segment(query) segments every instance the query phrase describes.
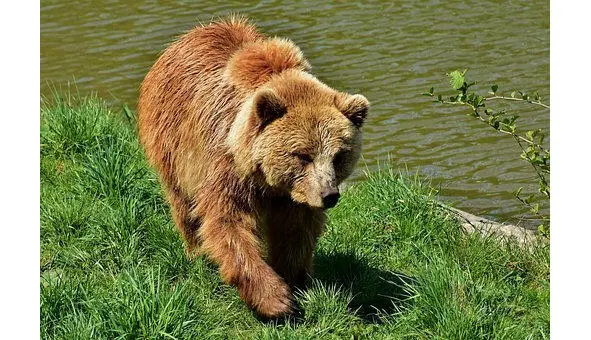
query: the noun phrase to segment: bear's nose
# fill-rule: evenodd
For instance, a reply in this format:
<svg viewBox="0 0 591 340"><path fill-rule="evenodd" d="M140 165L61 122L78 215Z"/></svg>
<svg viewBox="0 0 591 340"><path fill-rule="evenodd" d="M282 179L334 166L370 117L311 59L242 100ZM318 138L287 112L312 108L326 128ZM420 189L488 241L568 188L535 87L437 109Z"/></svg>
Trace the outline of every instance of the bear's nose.
<svg viewBox="0 0 591 340"><path fill-rule="evenodd" d="M334 191L336 192L331 192L324 196L322 200L323 200L323 204L325 209L334 207L337 203L340 197L340 195L338 191Z"/></svg>

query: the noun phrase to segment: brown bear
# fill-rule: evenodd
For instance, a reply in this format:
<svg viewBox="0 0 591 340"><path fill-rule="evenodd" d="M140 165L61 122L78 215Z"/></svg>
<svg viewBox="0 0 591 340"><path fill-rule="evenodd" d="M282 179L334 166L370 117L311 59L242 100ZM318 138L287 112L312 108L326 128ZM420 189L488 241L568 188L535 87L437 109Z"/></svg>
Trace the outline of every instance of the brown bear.
<svg viewBox="0 0 591 340"><path fill-rule="evenodd" d="M323 230L326 209L335 206L339 197L338 185L351 173L360 154L362 135L360 129L367 115L369 103L364 96L346 94L330 88L309 73L310 66L296 45L284 38L266 38L243 18L231 18L194 28L169 46L158 59L143 81L137 106L139 136L148 159L157 171L167 194L175 224L185 240L188 254L205 253L217 263L223 280L236 286L242 299L261 316L271 318L285 315L294 309L292 289L302 286L310 275L315 244Z"/></svg>

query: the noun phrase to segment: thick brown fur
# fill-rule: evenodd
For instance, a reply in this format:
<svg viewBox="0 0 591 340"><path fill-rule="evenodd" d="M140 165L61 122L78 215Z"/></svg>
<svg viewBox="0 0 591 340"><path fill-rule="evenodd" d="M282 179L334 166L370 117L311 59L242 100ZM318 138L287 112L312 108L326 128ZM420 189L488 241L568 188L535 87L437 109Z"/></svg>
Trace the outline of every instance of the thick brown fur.
<svg viewBox="0 0 591 340"><path fill-rule="evenodd" d="M138 124L140 140L148 158L159 174L170 203L175 224L185 240L188 254L205 252L218 264L222 278L237 287L243 300L263 317L277 317L293 311L292 291L310 278L315 244L323 229L325 218L324 209L334 205L339 196L337 187L352 171L361 149L361 127L370 103L363 96L346 94L330 88L308 73L310 66L299 49L290 40L265 37L244 20L233 17L190 30L166 49L149 72L142 83L138 105Z"/></svg>

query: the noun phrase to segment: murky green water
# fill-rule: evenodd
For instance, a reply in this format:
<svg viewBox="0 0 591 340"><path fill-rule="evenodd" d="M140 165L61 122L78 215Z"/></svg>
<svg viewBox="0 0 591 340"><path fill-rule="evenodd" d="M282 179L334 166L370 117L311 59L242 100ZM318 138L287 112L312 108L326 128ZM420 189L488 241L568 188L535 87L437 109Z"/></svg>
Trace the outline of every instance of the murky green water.
<svg viewBox="0 0 591 340"><path fill-rule="evenodd" d="M41 1L41 91L45 94L49 93L48 81L58 86L74 80L81 95L95 91L114 105L125 103L134 108L141 81L158 54L178 35L199 23L233 12L246 13L266 34L290 37L303 51L312 64L314 75L339 90L363 93L372 103L371 115L365 127L364 159L369 168L375 168L378 158L384 160L388 155L401 168L419 172L441 186L441 196L456 203L459 208L498 219L513 221L526 211L510 194L516 187L525 186L524 192L537 190L536 178L529 165L518 158L519 150L510 137L498 134L481 123L462 114L462 109L434 104L420 94L431 86L442 90L447 88L445 72L458 68L469 68L471 77L487 85L495 83L506 89L538 90L547 103L549 98L549 1L443 1L369 2L365 4L348 1L315 2L307 0L290 2L273 1L247 2L125 1ZM550 112L512 104L509 109L519 113L522 126L548 129Z"/></svg>

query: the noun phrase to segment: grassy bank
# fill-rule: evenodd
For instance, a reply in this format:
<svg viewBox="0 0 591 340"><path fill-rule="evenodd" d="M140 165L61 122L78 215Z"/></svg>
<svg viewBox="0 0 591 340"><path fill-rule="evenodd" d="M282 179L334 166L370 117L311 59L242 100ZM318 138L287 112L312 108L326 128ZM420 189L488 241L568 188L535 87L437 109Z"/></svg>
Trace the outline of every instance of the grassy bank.
<svg viewBox="0 0 591 340"><path fill-rule="evenodd" d="M174 227L154 173L147 166L137 142L132 115L111 111L97 98L80 99L62 98L43 105L41 112L41 334L43 338L277 338L417 338L432 339L547 338L549 334L549 246L541 243L525 249L512 242L500 243L494 239L464 234L455 219L436 206L431 190L416 179L401 177L388 167L367 176L366 180L349 188L336 208L331 210L327 231L320 241L315 260L315 279L310 288L296 297L303 311L298 318L284 323L265 323L258 320L240 300L235 289L221 282L215 266L205 258L186 259L181 241Z"/></svg>

